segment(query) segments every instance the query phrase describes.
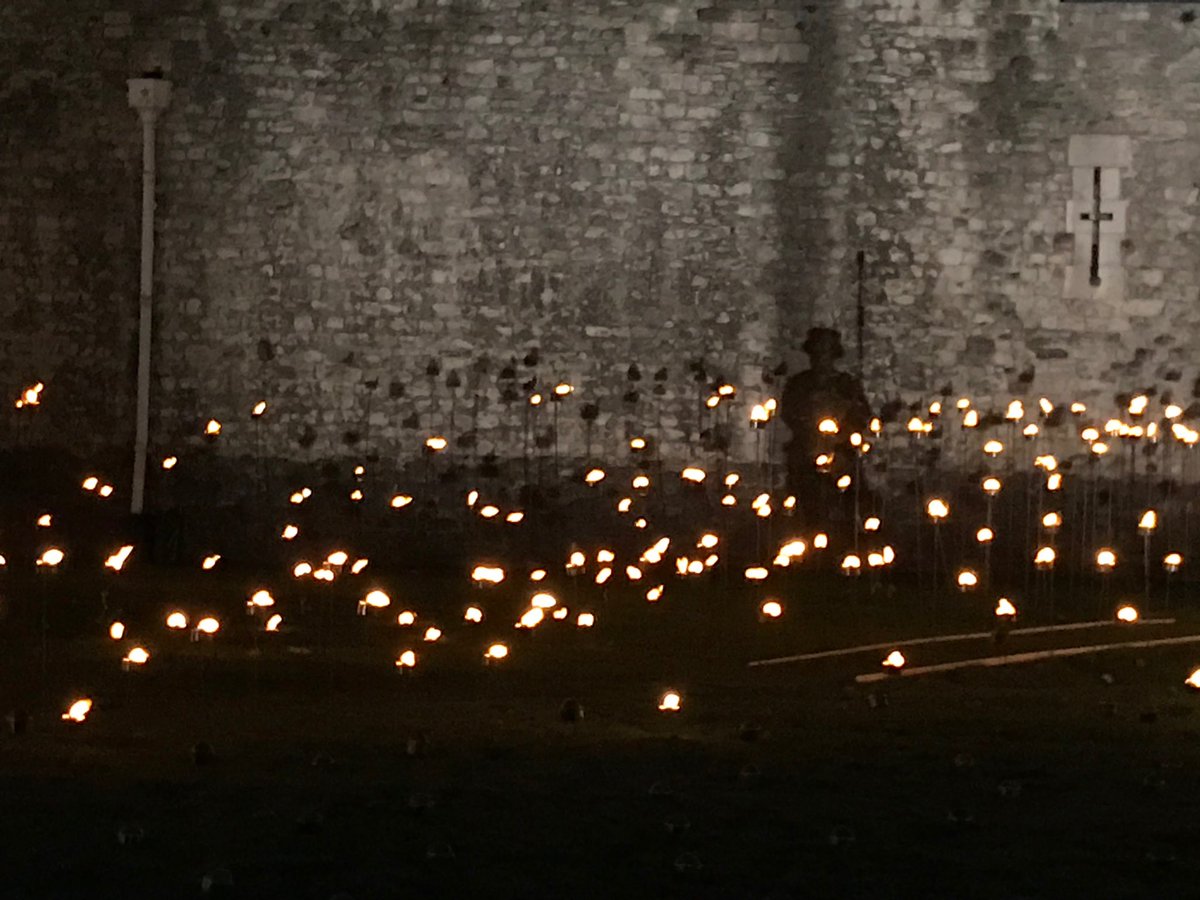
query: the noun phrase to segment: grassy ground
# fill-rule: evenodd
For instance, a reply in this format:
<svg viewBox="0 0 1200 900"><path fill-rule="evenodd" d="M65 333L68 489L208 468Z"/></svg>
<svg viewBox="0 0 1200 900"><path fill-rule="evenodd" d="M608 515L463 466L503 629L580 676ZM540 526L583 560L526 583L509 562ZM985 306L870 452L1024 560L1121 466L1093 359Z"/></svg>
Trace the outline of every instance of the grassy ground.
<svg viewBox="0 0 1200 900"><path fill-rule="evenodd" d="M1200 718L1181 681L1200 657L1200 647L1112 654L1027 666L894 681L875 691L853 687L853 675L877 669L880 654L765 669L746 669L749 659L989 625L991 600L899 590L870 599L861 583L807 575L776 586L787 608L781 622L758 623L755 595L732 578L676 589L655 609L631 593L558 585L564 603L598 614L590 633L560 622L526 635L510 628L521 599L515 587L484 596L452 580L394 572L378 576L398 602L446 628L445 643L428 649L390 617L356 618L350 588L305 598L279 589L291 626L285 634L261 635L240 607L258 572L229 570L213 578L144 566L108 588L108 602L155 654L144 672L121 672L96 579L83 575L43 580L13 574L4 586L6 618L0 624L0 707L32 712L30 732L0 739L0 854L4 897L198 897L204 874L227 869L237 896L333 897L657 898L1194 896L1197 876ZM160 627L163 613L172 606L221 615L226 625L215 642L193 643ZM1130 633L1115 626L1079 637L1011 639L1004 651L1123 638ZM994 648L983 643L912 649L913 664L984 654ZM94 696L97 709L81 727L57 721L70 698ZM481 650L495 637L509 641L512 655L502 666L484 667ZM390 662L406 646L422 653L416 676L397 676ZM1138 630L1145 637L1200 632L1185 610L1178 626ZM684 695L679 715L659 713L656 698L668 686ZM489 612L481 626L460 622L461 609L476 600ZM578 699L586 715L571 725L559 716L565 698ZM216 752L212 764L196 765L191 749L203 740ZM40 614L44 600L50 629L43 675Z"/></svg>

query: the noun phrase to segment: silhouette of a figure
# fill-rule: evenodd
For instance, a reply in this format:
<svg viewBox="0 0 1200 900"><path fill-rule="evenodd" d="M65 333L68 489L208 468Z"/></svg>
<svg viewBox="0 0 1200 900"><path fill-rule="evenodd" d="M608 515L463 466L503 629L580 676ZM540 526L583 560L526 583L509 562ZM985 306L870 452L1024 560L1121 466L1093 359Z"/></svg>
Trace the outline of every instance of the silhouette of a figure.
<svg viewBox="0 0 1200 900"><path fill-rule="evenodd" d="M791 434L791 440L786 449L789 491L797 496L801 508L809 513L831 505L836 498L835 483L840 474L853 473L855 451L850 442L850 435L857 432L869 439L870 407L860 382L855 376L837 369L836 364L843 354L840 336L835 329L815 327L809 330L802 348L809 357L810 367L788 379L784 386L781 415ZM820 453L833 453L834 461L825 475L818 471L815 461ZM837 435L820 434L819 423L826 418L834 419L839 426Z"/></svg>

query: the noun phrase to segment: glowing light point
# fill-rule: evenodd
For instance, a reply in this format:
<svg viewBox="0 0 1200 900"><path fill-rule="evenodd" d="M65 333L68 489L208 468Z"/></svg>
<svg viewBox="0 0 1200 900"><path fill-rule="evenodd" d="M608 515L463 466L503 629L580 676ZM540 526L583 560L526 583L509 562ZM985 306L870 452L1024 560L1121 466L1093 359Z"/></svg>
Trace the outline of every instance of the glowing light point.
<svg viewBox="0 0 1200 900"><path fill-rule="evenodd" d="M1124 605L1117 610L1116 615L1117 620L1124 623L1131 624L1137 622L1139 618L1139 613L1137 609L1131 605Z"/></svg>
<svg viewBox="0 0 1200 900"><path fill-rule="evenodd" d="M120 572L134 549L132 545L126 545L121 547L118 551L107 558L104 563L105 567L115 572Z"/></svg>
<svg viewBox="0 0 1200 900"><path fill-rule="evenodd" d="M488 647L484 655L487 662L497 662L506 659L509 654L509 649L504 643L494 643Z"/></svg>
<svg viewBox="0 0 1200 900"><path fill-rule="evenodd" d="M777 619L781 617L783 613L783 608L781 603L776 600L766 600L760 607L760 616L764 621L768 619Z"/></svg>
<svg viewBox="0 0 1200 900"><path fill-rule="evenodd" d="M501 583L505 577L505 572L503 568L499 566L478 565L471 571L471 578L476 584L481 586L487 584L495 585Z"/></svg>
<svg viewBox="0 0 1200 900"><path fill-rule="evenodd" d="M937 525L949 515L950 509L948 503L944 500L939 498L935 498L927 502L926 509L927 514Z"/></svg>
<svg viewBox="0 0 1200 900"><path fill-rule="evenodd" d="M131 649L122 660L122 666L127 670L136 667L144 666L150 660L150 655L148 651L139 646Z"/></svg>
<svg viewBox="0 0 1200 900"><path fill-rule="evenodd" d="M276 602L275 599L269 591L265 589L261 589L253 593L247 604L252 608L268 608L274 606Z"/></svg>
<svg viewBox="0 0 1200 900"><path fill-rule="evenodd" d="M681 710L682 696L676 691L672 690L668 690L661 695L658 704L658 710L666 712L678 712Z"/></svg>
<svg viewBox="0 0 1200 900"><path fill-rule="evenodd" d="M886 658L882 662L883 667L898 671L904 667L907 661L902 652L898 649L890 652Z"/></svg>
<svg viewBox="0 0 1200 900"><path fill-rule="evenodd" d="M529 600L529 605L544 610L551 610L558 605L558 598L552 594L548 594L545 592L538 594L534 594L532 599Z"/></svg>
<svg viewBox="0 0 1200 900"><path fill-rule="evenodd" d="M1040 569L1047 570L1053 567L1056 560L1056 552L1052 547L1046 546L1042 546L1037 549L1034 560L1035 566Z"/></svg>
<svg viewBox="0 0 1200 900"><path fill-rule="evenodd" d="M998 601L997 605L994 611L995 616L999 618L1011 618L1017 615L1016 607L1006 598L1001 597Z"/></svg>
<svg viewBox="0 0 1200 900"><path fill-rule="evenodd" d="M90 699L84 698L74 701L62 716L62 720L72 722L77 724L85 722L92 708L94 702Z"/></svg>

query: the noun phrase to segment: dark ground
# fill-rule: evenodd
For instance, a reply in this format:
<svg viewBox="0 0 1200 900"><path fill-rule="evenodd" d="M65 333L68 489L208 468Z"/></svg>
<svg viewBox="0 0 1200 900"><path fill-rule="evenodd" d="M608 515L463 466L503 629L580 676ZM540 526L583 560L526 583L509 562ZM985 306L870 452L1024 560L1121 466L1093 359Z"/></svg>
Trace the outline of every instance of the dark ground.
<svg viewBox="0 0 1200 900"><path fill-rule="evenodd" d="M760 625L750 596L740 586L675 590L658 609L619 593L587 602L599 617L592 633L558 622L529 635L512 633L502 590L479 627L457 623L461 607L477 597L428 579L388 581L400 608L412 606L447 629L446 643L427 650L391 622L343 616L325 630L301 623L289 634L252 638L251 619L235 609L253 578L232 572L204 583L197 575L145 570L114 589L155 656L143 673L121 673L117 645L105 639L94 582L10 580L4 625L1 705L33 712L31 733L0 739L0 847L7 898L199 896L204 874L226 868L243 897L644 897L648 898L1196 896L1200 733L1197 700L1181 686L1200 648L1100 655L1063 662L895 681L874 692L851 686L853 674L875 670L880 654L766 669L745 669L749 658L929 632L915 603L853 599L844 580L807 579L787 585L784 621ZM153 624L174 603L192 611L223 610L226 628L212 644L193 644ZM945 627L988 625L984 602L947 596L940 617ZM36 613L42 590L61 624L48 649L48 674L43 684ZM983 642L910 652L913 664L983 654L992 648ZM89 722L72 727L55 719L81 693L98 701ZM484 668L479 654L494 636L509 640L513 655L501 668ZM422 654L417 677L391 672L393 654L410 645ZM684 709L677 717L657 712L655 699L667 685L683 692ZM581 701L586 717L575 725L560 721L559 706L569 696ZM1113 626L1069 643L1122 639L1130 633ZM1065 645L1064 639L1027 638L1004 649ZM1195 627L1138 629L1139 638L1193 632ZM216 761L197 766L191 748L210 742Z"/></svg>
<svg viewBox="0 0 1200 900"><path fill-rule="evenodd" d="M901 559L926 560L925 572L846 580L815 559L754 589L741 582L741 566L785 538L785 523L727 524L723 569L696 582L665 577L667 596L655 607L617 578L608 590L554 575L552 588L571 610L597 613L591 632L553 621L528 634L511 629L531 591L521 574L535 562L559 566L579 509L530 519L520 530L481 525L462 510L439 517L415 504L405 520L347 512L344 484L301 509L214 508L141 538L126 572L101 575L101 559L138 532L77 488L82 470L31 458L0 473L0 548L11 564L0 573L0 712L29 711L27 734L0 734L0 898L198 898L205 875L233 881L225 896L309 898L776 898L1200 897L1200 712L1182 681L1200 660L1200 646L1112 653L1033 665L895 680L873 690L853 686L853 675L876 670L882 653L754 670L751 659L929 634L990 629L997 592L1012 595L1026 625L1110 615L1121 598L1141 593L1140 539L1127 528L1122 581L1066 572L1030 576L1028 546L996 547L994 584L974 595L932 594L931 561L948 584L951 562L968 558L979 510L964 512L978 488L966 482L954 504L962 526L935 542L915 524L893 528ZM1011 639L999 652L1200 632L1195 583L1174 585L1176 624ZM296 558L318 559L344 537L373 561L366 574L325 589L298 586L286 573ZM694 534L714 521L712 504L691 509L651 500L655 533ZM162 627L167 609L220 614L224 628L213 642L195 643ZM243 608L251 591L266 584L276 593L287 630L271 636ZM471 589L466 574L473 553L505 560L511 578L493 593ZM123 673L118 660L129 646L104 637L115 616L154 654L143 672ZM913 665L997 653L990 641L910 648ZM612 518L590 521L591 549L611 539L618 552L653 540ZM35 576L28 561L51 539L69 549L60 574ZM373 586L387 587L395 602L385 614L356 618L354 602ZM995 510L1010 535L1032 514L1026 494ZM58 720L70 701L86 694L97 702L88 722L74 727ZM754 613L765 594L786 602L784 619L761 624ZM406 647L421 654L416 676L398 676L391 662ZM502 666L484 667L482 649L501 638L513 649ZM1065 530L1059 546L1086 558L1092 535ZM679 715L659 713L656 699L669 686L684 694ZM569 697L583 704L583 721L564 723L559 706ZM303 537L281 550L277 528L294 519ZM423 646L419 633L432 622L447 632L442 644ZM461 622L468 602L488 610L481 626ZM204 552L226 555L213 574L197 569ZM396 611L417 610L417 629L395 626ZM50 534L31 527L41 510L56 513ZM32 479L57 471L56 495ZM198 765L193 751L203 741L216 758ZM1167 588L1160 572L1151 586L1160 607ZM1189 548L1166 534L1153 550Z"/></svg>

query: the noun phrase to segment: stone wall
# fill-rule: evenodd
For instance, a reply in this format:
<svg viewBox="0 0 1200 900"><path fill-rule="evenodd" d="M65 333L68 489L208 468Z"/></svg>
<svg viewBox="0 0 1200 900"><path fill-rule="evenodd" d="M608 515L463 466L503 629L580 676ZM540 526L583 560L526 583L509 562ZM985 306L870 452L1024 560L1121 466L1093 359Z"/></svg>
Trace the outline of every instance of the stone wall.
<svg viewBox="0 0 1200 900"><path fill-rule="evenodd" d="M259 0L255 3L32 1L0 10L0 110L6 123L0 170L0 385L9 392L38 377L49 384L41 428L82 442L125 442L131 430L138 224L138 124L124 99L124 77L159 67L175 84L175 98L162 123L153 432L159 448L181 447L213 416L227 423L221 446L233 454L264 444L276 454L409 456L429 433L476 434L474 453L520 454L526 430L547 445L554 412L525 410L532 378L544 389L565 378L579 389L557 412L562 452L611 452L628 434L650 429L676 458L697 455L716 425L727 424L737 453L751 452L747 405L779 390L778 364L803 365L797 345L812 323L840 327L855 368L858 252L863 254L864 377L875 400L925 398L944 387L990 401L1017 393L1107 405L1118 389L1164 388L1190 403L1199 330L1196 237L1200 27L1181 4L1062 4L1054 0L696 0L576 3L565 0ZM1128 134L1133 154L1120 191L1130 202L1122 247L1124 294L1064 299L1064 273L1075 253L1065 214L1072 192L1068 139L1076 134ZM699 402L718 377L741 386L737 408L702 413ZM247 421L257 399L272 403L259 431ZM598 418L589 429L579 416L592 403Z"/></svg>

